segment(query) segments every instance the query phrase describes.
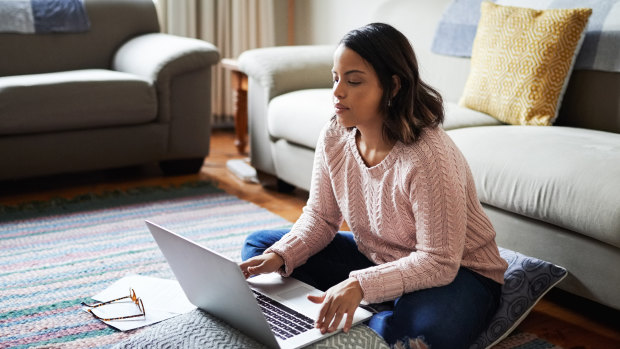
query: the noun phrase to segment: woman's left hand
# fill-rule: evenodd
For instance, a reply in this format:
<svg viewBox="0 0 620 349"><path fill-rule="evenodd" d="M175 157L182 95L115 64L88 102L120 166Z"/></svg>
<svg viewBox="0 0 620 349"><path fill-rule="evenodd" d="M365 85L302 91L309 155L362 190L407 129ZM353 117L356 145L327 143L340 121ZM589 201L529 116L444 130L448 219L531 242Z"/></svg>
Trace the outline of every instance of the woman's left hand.
<svg viewBox="0 0 620 349"><path fill-rule="evenodd" d="M308 299L315 303L322 303L322 305L315 327L320 329L321 333L334 332L337 328L346 313L346 319L343 331L348 332L352 325L354 313L363 299L363 291L357 279L350 277L350 278L332 287L320 296L315 296L309 295Z"/></svg>

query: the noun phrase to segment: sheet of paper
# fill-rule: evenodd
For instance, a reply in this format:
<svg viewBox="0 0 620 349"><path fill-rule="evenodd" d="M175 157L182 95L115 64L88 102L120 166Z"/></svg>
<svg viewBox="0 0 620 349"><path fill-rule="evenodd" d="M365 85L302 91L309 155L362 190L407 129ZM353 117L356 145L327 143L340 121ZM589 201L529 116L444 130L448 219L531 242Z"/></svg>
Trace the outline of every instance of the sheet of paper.
<svg viewBox="0 0 620 349"><path fill-rule="evenodd" d="M129 295L129 289L133 288L137 296L142 299L146 316L120 320L104 321L105 323L122 331L133 329L145 326L189 312L197 308L189 302L177 281L138 275L128 275L115 282L104 290L92 297L94 300L102 302ZM128 299L123 300L92 309L99 317L108 318L139 314L138 307ZM87 307L82 308L87 311Z"/></svg>

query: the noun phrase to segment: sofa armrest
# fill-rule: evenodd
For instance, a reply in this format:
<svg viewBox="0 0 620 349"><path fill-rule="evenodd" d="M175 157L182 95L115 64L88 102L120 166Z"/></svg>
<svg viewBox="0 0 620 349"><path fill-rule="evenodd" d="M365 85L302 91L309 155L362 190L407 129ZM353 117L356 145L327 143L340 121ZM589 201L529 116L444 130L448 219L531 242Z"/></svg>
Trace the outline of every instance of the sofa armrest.
<svg viewBox="0 0 620 349"><path fill-rule="evenodd" d="M211 83L212 67L219 62L219 51L211 44L200 40L159 33L151 33L132 38L120 47L113 58L112 69L141 76L152 81L156 89L158 102L158 122L168 124L168 147L161 159L203 158L208 154L211 122Z"/></svg>
<svg viewBox="0 0 620 349"><path fill-rule="evenodd" d="M206 69L210 71L211 66L218 63L220 57L217 48L211 44L201 40L160 33L151 33L132 38L120 47L113 58L112 69L114 70L138 75L152 80L158 92L160 108L160 121L170 121L170 98L173 79L187 73Z"/></svg>
<svg viewBox="0 0 620 349"><path fill-rule="evenodd" d="M330 88L332 84L331 70L333 66L333 54L335 50L335 46L318 46L286 46L263 48L246 51L240 55L238 60L240 69L252 79L258 82L267 92L269 100L274 97L284 93L302 89L321 88Z"/></svg>
<svg viewBox="0 0 620 349"><path fill-rule="evenodd" d="M134 74L149 78L155 81L168 79L172 76L213 65L219 63L219 52L215 46L205 41L160 33L152 33L139 36L129 40L118 49L113 59L112 69L115 70Z"/></svg>

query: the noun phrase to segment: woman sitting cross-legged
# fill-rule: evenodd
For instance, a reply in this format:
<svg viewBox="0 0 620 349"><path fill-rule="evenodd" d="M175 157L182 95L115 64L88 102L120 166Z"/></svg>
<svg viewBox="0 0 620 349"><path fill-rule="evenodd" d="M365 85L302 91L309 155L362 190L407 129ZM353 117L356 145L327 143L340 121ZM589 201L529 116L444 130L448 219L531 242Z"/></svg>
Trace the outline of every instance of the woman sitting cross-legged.
<svg viewBox="0 0 620 349"><path fill-rule="evenodd" d="M368 325L385 339L388 344L422 342L434 348L467 348L487 326L498 307L506 262L500 256L495 240L495 232L478 199L470 169L463 155L440 126L444 116L442 99L439 93L421 80L414 51L404 35L389 25L373 23L347 33L334 53L333 73L333 99L335 115L322 131L316 149L309 199L300 217L290 230L273 230L256 232L247 237L240 266L246 276L278 271L285 276L292 276L325 291L321 296L308 296L310 301L323 304L315 324L323 333L334 331L344 318L344 332L350 330L353 313L363 300L369 303L389 302L389 308L374 315ZM338 232L343 220L347 222L352 232Z"/></svg>

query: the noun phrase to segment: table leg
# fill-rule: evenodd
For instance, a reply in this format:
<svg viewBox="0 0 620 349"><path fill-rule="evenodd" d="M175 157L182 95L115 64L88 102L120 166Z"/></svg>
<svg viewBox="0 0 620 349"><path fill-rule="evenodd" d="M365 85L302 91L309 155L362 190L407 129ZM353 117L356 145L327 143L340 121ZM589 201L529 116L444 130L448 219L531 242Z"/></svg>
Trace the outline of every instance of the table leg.
<svg viewBox="0 0 620 349"><path fill-rule="evenodd" d="M234 108L235 130L235 138L234 143L240 155L241 154L246 154L247 139L248 121L247 90L247 76L241 72L237 71L233 71L232 76L232 81L231 81L234 91Z"/></svg>

